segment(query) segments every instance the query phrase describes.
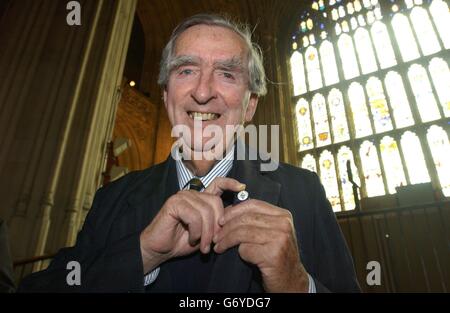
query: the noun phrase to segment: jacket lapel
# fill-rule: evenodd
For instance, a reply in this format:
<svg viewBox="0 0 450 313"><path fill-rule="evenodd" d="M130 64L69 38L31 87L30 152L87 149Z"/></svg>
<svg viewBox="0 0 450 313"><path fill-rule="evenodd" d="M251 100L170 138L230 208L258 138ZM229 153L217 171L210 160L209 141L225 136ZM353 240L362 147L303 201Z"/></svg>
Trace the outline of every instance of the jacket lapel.
<svg viewBox="0 0 450 313"><path fill-rule="evenodd" d="M233 247L217 257L213 270L208 290L210 292L249 292L252 281L252 273L255 266L244 261L240 257L238 251L238 247ZM249 198L258 199L276 205L278 205L281 185L265 176L260 170L260 161L249 161L247 152L245 160L237 160L235 155L233 167L228 177L234 178L247 185L246 189L249 194Z"/></svg>
<svg viewBox="0 0 450 313"><path fill-rule="evenodd" d="M169 197L177 192L179 190L175 162L170 155L167 160L147 176L145 180L140 184L140 188L128 199L130 209L135 210L140 217L137 222L137 226L141 232L153 219L157 214L164 203ZM147 290L158 291L170 291L172 288L172 278L165 266L161 266L157 281L146 288Z"/></svg>

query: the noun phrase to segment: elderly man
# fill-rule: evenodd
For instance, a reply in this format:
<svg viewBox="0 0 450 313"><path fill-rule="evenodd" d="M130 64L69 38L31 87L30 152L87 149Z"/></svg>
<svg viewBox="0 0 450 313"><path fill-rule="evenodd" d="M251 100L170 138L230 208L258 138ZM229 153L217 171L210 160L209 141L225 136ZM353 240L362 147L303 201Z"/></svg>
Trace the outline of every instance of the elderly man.
<svg viewBox="0 0 450 313"><path fill-rule="evenodd" d="M350 292L359 290L351 257L320 182L314 173L281 163L276 170L267 173L260 170L260 161L236 157L240 143L226 126L235 127L251 121L256 109L259 97L266 93L265 77L260 50L251 41L250 33L221 17L213 15L197 15L188 19L176 28L163 52L159 82L163 88L164 104L173 127L182 126L195 135L182 138L183 146L176 145L171 155L165 162L143 171L135 172L100 189L74 247L61 250L47 270L30 275L20 286L21 291L153 292L320 292L327 291ZM80 276L78 283L69 283L67 265L71 260L79 263ZM220 136L211 137L194 131L199 126L201 131L212 125L222 130ZM235 195L244 189L243 198L239 202Z"/></svg>

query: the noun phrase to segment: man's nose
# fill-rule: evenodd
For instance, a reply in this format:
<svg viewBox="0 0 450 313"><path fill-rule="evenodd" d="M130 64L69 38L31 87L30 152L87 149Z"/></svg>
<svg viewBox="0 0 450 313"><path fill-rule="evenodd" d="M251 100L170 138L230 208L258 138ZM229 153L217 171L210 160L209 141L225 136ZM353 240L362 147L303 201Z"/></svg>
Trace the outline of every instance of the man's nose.
<svg viewBox="0 0 450 313"><path fill-rule="evenodd" d="M211 73L202 73L199 78L196 85L193 90L192 92L192 96L195 101L199 104L207 104L210 100L215 98L216 97L213 79L213 74Z"/></svg>

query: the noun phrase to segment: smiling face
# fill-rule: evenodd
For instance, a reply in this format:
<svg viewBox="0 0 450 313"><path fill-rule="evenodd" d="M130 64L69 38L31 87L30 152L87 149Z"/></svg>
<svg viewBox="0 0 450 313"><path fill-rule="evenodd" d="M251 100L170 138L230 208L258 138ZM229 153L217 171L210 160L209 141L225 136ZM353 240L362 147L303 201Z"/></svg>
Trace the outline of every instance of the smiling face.
<svg viewBox="0 0 450 313"><path fill-rule="evenodd" d="M211 136L202 136L197 127L201 124L202 130L210 124L222 130L221 135L215 138L221 141L226 148L231 138L223 136L228 125L235 126L248 122L252 119L257 105L258 97L249 91L247 60L248 49L244 41L238 34L227 28L217 26L197 25L189 28L180 35L176 41L172 66L167 85L164 91L164 101L172 126L181 125L187 126L194 136L187 144L195 151L205 151L211 148Z"/></svg>

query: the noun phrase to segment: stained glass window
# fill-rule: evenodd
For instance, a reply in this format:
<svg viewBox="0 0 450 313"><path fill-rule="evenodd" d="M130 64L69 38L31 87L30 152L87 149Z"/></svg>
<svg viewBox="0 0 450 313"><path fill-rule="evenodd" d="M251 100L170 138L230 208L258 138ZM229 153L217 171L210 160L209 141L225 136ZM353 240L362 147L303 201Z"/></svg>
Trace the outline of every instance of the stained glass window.
<svg viewBox="0 0 450 313"><path fill-rule="evenodd" d="M348 33L350 31L349 27L348 22L344 20L341 24L342 30L343 32Z"/></svg>
<svg viewBox="0 0 450 313"><path fill-rule="evenodd" d="M297 51L295 51L292 55L290 60L291 68L291 73L293 82L294 90L294 95L299 95L303 94L307 92L306 81L304 71L303 58L301 54Z"/></svg>
<svg viewBox="0 0 450 313"><path fill-rule="evenodd" d="M403 61L406 62L417 58L420 56L418 48L416 43L407 17L400 13L396 13L392 21L392 25L395 35L402 57Z"/></svg>
<svg viewBox="0 0 450 313"><path fill-rule="evenodd" d="M381 82L378 78L372 77L368 81L366 87L373 119L376 132L378 133L390 130L393 128L388 106L386 100Z"/></svg>
<svg viewBox="0 0 450 313"><path fill-rule="evenodd" d="M321 45L319 51L320 49L321 60L323 71L326 86L328 86L339 82L338 70L337 69L336 60L333 46L331 42L327 40L324 40Z"/></svg>
<svg viewBox="0 0 450 313"><path fill-rule="evenodd" d="M351 37L347 34L341 34L338 40L338 44L339 54L342 62L342 66L344 73L345 79L350 79L355 77L359 75L359 70L353 43Z"/></svg>
<svg viewBox="0 0 450 313"><path fill-rule="evenodd" d="M375 58L374 51L373 51L370 37L369 33L366 29L362 28L358 28L355 32L354 38L357 43L356 48L361 66L363 74L371 73L377 70L377 64Z"/></svg>
<svg viewBox="0 0 450 313"><path fill-rule="evenodd" d="M334 88L330 91L328 98L328 102L330 111L331 122L333 131L334 139L334 143L337 143L348 140L350 139L347 121L346 116L345 107L342 94L338 89Z"/></svg>
<svg viewBox="0 0 450 313"><path fill-rule="evenodd" d="M438 109L437 105L428 76L425 69L421 65L415 64L410 67L408 71L408 75L409 79L415 98L416 102L422 121L426 122L438 119L440 118L440 113Z"/></svg>
<svg viewBox="0 0 450 313"><path fill-rule="evenodd" d="M354 12L353 2L352 4L351 2L347 4L347 10L348 14L352 15Z"/></svg>
<svg viewBox="0 0 450 313"><path fill-rule="evenodd" d="M305 54L306 62L306 67L308 79L309 86L309 90L315 90L322 87L322 80L320 68L320 64L318 56L318 53L316 48L312 46L311 46L309 47L308 47Z"/></svg>
<svg viewBox="0 0 450 313"><path fill-rule="evenodd" d="M450 164L449 160L450 152L450 146L448 137L446 132L439 126L434 125L429 128L427 133L427 137L432 156L437 170L439 179L443 194L449 197L450 195Z"/></svg>
<svg viewBox="0 0 450 313"><path fill-rule="evenodd" d="M450 74L449 69L447 63L443 59L439 58L433 58L430 63L429 67L429 71L434 85L440 101L444 113L446 117L450 117Z"/></svg>
<svg viewBox="0 0 450 313"><path fill-rule="evenodd" d="M359 83L354 82L350 85L349 92L348 91L350 101L353 123L354 121L355 137L358 138L373 134L372 133L372 130L368 112L365 97L364 91L362 87Z"/></svg>
<svg viewBox="0 0 450 313"><path fill-rule="evenodd" d="M450 14L448 0L391 0L387 1L369 0L311 0L294 25L294 33L288 40L293 85L292 98L298 130L298 156L301 166L317 172L322 180L334 211L354 209L353 191L347 173L347 163L349 159L355 180L361 179L360 196L365 197L382 196L395 193L398 187L409 184L432 183L433 188L441 189L450 198L450 157L448 131L450 112ZM371 203L362 201L363 208Z"/></svg>
<svg viewBox="0 0 450 313"><path fill-rule="evenodd" d="M341 18L345 17L345 14L346 16L345 10L343 6L340 6L338 9L340 19Z"/></svg>
<svg viewBox="0 0 450 313"><path fill-rule="evenodd" d="M314 124L316 136L316 143L317 147L323 146L327 145L331 143L331 139L329 126L328 119L328 114L325 99L321 94L316 94L312 101L312 108L313 112Z"/></svg>
<svg viewBox="0 0 450 313"><path fill-rule="evenodd" d="M396 65L397 63L396 59L386 26L382 22L378 21L373 24L371 28L371 32L375 48L381 68L387 68Z"/></svg>
<svg viewBox="0 0 450 313"><path fill-rule="evenodd" d="M385 80L385 84L390 101L397 129L400 128L412 125L414 124L414 121L408 101L407 97L402 80L401 76L396 72L390 71L386 76Z"/></svg>
<svg viewBox="0 0 450 313"><path fill-rule="evenodd" d="M415 133L408 131L403 134L401 138L401 145L403 152L411 184L425 183L430 181L430 179L426 165L422 149L420 143L419 139Z"/></svg>
<svg viewBox="0 0 450 313"><path fill-rule="evenodd" d="M381 141L380 146L380 150L387 181L388 188L389 194L394 194L396 191L396 187L402 186L406 186L406 180L401 159L398 148L397 142L391 137L385 136Z"/></svg>
<svg viewBox="0 0 450 313"><path fill-rule="evenodd" d="M297 123L299 139L300 151L307 150L313 148L313 137L311 123L309 107L308 103L305 99L301 98L297 103L296 109Z"/></svg>
<svg viewBox="0 0 450 313"><path fill-rule="evenodd" d="M440 50L440 46L437 38L432 26L429 16L427 12L424 8L420 7L416 7L412 9L410 16L411 16L411 20L415 21L412 24L414 28L416 34L421 48L424 55L429 55L434 53Z"/></svg>
<svg viewBox="0 0 450 313"><path fill-rule="evenodd" d="M384 195L385 193L384 189L384 185L379 162L377 153L375 145L369 141L364 141L360 148L360 155L367 192L367 195L370 197Z"/></svg>
<svg viewBox="0 0 450 313"><path fill-rule="evenodd" d="M316 162L314 157L310 154L306 154L303 159L302 162L301 166L302 168L310 170L310 171L317 172Z"/></svg>
<svg viewBox="0 0 450 313"><path fill-rule="evenodd" d="M333 156L330 151L324 150L321 154L319 159L320 167L320 175L321 181L326 191L327 197L331 204L334 211L340 211L340 201L339 190L337 182L336 169Z"/></svg>
<svg viewBox="0 0 450 313"><path fill-rule="evenodd" d="M358 22L356 17L352 17L350 20L350 22L352 30L356 30L354 29L358 28Z"/></svg>
<svg viewBox="0 0 450 313"><path fill-rule="evenodd" d="M440 0L434 0L430 7L430 12L440 36L445 48L450 50L450 32L448 31L450 28L450 15L448 5L444 1Z"/></svg>
<svg viewBox="0 0 450 313"><path fill-rule="evenodd" d="M355 165L352 152L348 146L344 146L339 149L337 157L338 159L339 176L342 190L344 205L344 210L351 210L355 208L355 203L354 199L352 183L350 181L347 170L347 161L350 161L351 168L351 172L353 177L353 181L359 186L361 185L360 182L358 171Z"/></svg>

